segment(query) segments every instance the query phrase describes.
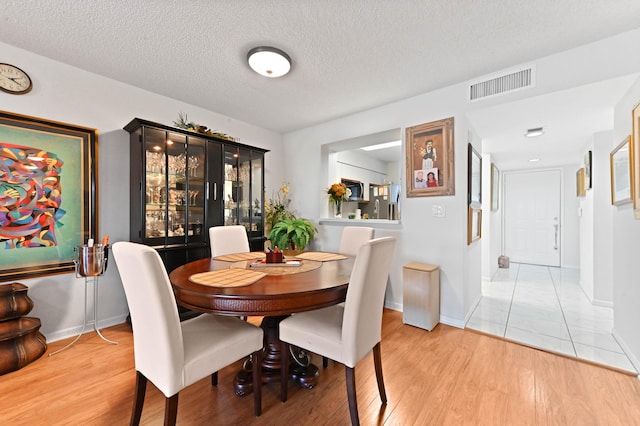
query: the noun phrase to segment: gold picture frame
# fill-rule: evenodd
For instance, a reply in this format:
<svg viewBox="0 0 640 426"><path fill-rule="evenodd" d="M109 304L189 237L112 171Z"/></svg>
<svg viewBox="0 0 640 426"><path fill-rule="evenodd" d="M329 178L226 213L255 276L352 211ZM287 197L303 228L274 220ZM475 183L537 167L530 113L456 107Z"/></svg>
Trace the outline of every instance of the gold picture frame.
<svg viewBox="0 0 640 426"><path fill-rule="evenodd" d="M468 245L481 238L482 218L482 210L478 208L474 208L470 205L468 208L468 222L467 245Z"/></svg>
<svg viewBox="0 0 640 426"><path fill-rule="evenodd" d="M612 205L620 205L632 202L631 196L632 194L633 180L631 175L631 171L633 160L633 146L631 142L631 135L628 135L610 154L610 172L611 194L611 201Z"/></svg>
<svg viewBox="0 0 640 426"><path fill-rule="evenodd" d="M633 156L630 171L632 181L631 190L633 203L634 215L636 219L640 219L640 140L640 102L638 102L632 111L632 134L630 144L632 146Z"/></svg>
<svg viewBox="0 0 640 426"><path fill-rule="evenodd" d="M85 243L88 238L97 238L97 175L98 159L97 154L98 130L0 110L0 163L6 172L0 180L5 195L4 206L7 211L21 213L10 215L0 215L0 282L70 272L75 269L76 247Z"/></svg>
<svg viewBox="0 0 640 426"><path fill-rule="evenodd" d="M496 165L493 162L491 165L491 211L497 211L499 208L499 200L500 178L500 172Z"/></svg>
<svg viewBox="0 0 640 426"><path fill-rule="evenodd" d="M576 173L576 196L581 197L585 196L586 194L585 183L585 170L584 168L580 168Z"/></svg>
<svg viewBox="0 0 640 426"><path fill-rule="evenodd" d="M407 197L441 196L448 195L455 195L454 176L454 117L444 119L406 128L406 167Z"/></svg>

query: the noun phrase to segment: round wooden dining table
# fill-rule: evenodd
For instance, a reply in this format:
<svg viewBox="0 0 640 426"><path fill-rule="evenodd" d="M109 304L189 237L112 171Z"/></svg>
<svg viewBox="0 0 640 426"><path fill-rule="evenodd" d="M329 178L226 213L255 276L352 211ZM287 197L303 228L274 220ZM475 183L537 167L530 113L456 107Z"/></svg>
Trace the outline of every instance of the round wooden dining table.
<svg viewBox="0 0 640 426"><path fill-rule="evenodd" d="M242 262L231 262L207 258L190 262L173 270L169 276L178 303L184 307L200 312L236 316L262 316L261 327L264 331L264 350L262 364L262 383L280 380L281 344L279 338L279 322L291 314L330 306L345 301L349 278L355 257L348 256L340 260L318 262L314 265L310 265L311 260L301 260L307 267L298 269L294 266L280 269L281 273L275 272L268 267L264 268L250 267L251 261ZM238 286L215 286L198 283L191 279L194 275L231 268L230 267L265 272L265 276L248 285ZM301 362L292 362L291 376L300 386L310 388L317 384L318 370L314 364ZM252 392L251 369L246 366L237 375L234 382L236 395L242 396ZM285 252L288 260L303 252Z"/></svg>

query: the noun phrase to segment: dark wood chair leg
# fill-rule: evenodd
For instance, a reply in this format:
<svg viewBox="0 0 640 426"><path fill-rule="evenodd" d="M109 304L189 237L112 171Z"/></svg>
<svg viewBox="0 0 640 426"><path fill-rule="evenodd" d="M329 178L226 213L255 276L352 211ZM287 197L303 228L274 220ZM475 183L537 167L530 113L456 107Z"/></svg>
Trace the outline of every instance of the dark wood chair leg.
<svg viewBox="0 0 640 426"><path fill-rule="evenodd" d="M281 359L281 397L280 395L281 402L286 402L288 394L289 366L289 344L283 341L282 340L280 353Z"/></svg>
<svg viewBox="0 0 640 426"><path fill-rule="evenodd" d="M254 405L254 413L256 417L260 416L261 414L262 376L261 375L261 360L262 348L252 354L252 367L253 383Z"/></svg>
<svg viewBox="0 0 640 426"><path fill-rule="evenodd" d="M175 426L176 422L177 416L178 401L179 393L178 393L166 399L165 403L164 426Z"/></svg>
<svg viewBox="0 0 640 426"><path fill-rule="evenodd" d="M387 399L385 389L383 377L381 358L380 341L373 347L373 353L375 369L378 387L381 400L383 404L387 404Z"/></svg>
<svg viewBox="0 0 640 426"><path fill-rule="evenodd" d="M323 356L323 368L327 368L328 366L328 358Z"/></svg>
<svg viewBox="0 0 640 426"><path fill-rule="evenodd" d="M218 382L218 372L213 372L211 376L211 384L213 387L217 386Z"/></svg>
<svg viewBox="0 0 640 426"><path fill-rule="evenodd" d="M134 406L133 406L130 424L132 426L138 426L140 422L144 401L146 390L147 378L143 374L136 370L136 379L134 399Z"/></svg>
<svg viewBox="0 0 640 426"><path fill-rule="evenodd" d="M360 426L357 404L356 392L355 375L355 368L345 366L346 376L346 380L347 392L350 415L352 426Z"/></svg>

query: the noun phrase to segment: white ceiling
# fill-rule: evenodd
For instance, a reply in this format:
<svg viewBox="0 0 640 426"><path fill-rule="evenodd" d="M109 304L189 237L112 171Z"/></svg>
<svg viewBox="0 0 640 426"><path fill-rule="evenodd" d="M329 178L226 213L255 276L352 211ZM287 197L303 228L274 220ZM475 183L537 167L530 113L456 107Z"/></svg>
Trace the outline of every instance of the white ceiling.
<svg viewBox="0 0 640 426"><path fill-rule="evenodd" d="M640 2L636 0L512 0L508 1L446 0L322 0L236 0L232 1L188 0L180 2L165 0L92 1L86 0L3 0L0 15L0 41L71 65L278 132L285 133L474 78L638 27L640 22ZM532 100L475 114L472 118L476 130L503 154L505 140L519 144L528 108L536 108L541 100ZM246 51L262 44L284 49L293 59L291 74L279 79L269 79L253 73L246 64ZM558 94L553 102L571 102L565 112L576 111L575 97L580 93L571 93L567 99ZM541 115L540 124L551 130L556 127L550 116ZM582 119L597 112L582 110ZM490 117L511 114L493 123ZM223 132L215 123L201 123ZM11 62L11 58L4 58L0 51L0 62ZM575 123L575 118L564 116L567 122ZM617 94L623 82L614 85ZM188 115L197 123L199 117Z"/></svg>

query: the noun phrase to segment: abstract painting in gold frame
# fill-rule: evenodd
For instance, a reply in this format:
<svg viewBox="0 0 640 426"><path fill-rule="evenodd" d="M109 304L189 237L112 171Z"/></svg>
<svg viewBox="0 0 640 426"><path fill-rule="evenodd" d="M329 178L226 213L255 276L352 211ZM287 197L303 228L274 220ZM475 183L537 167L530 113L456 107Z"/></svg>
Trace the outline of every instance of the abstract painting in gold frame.
<svg viewBox="0 0 640 426"><path fill-rule="evenodd" d="M5 281L74 271L75 247L97 236L97 191L96 187L97 165L97 130L44 119L0 111L0 215L0 281Z"/></svg>

